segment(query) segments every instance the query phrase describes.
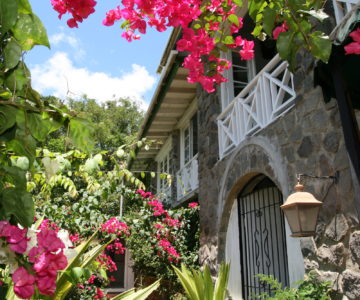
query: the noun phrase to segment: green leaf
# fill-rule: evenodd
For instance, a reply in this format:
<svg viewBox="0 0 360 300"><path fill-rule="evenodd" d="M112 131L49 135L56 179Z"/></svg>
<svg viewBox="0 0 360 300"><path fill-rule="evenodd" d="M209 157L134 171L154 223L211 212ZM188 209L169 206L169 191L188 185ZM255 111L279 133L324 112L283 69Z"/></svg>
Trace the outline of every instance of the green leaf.
<svg viewBox="0 0 360 300"><path fill-rule="evenodd" d="M58 123L42 117L42 115L38 113L34 113L30 112L32 113L27 113L27 125L33 137L37 139L39 141L45 141L46 137L53 131L57 129L58 129L59 125Z"/></svg>
<svg viewBox="0 0 360 300"><path fill-rule="evenodd" d="M326 63L328 62L331 53L332 45L331 41L328 36L324 35L324 33L319 31L316 31L309 36L309 40L311 47L310 51L312 55Z"/></svg>
<svg viewBox="0 0 360 300"><path fill-rule="evenodd" d="M290 31L286 31L288 32L284 32L279 35L276 45L277 46L277 50L281 58L285 60L290 61L291 55L291 48L294 36L294 33Z"/></svg>
<svg viewBox="0 0 360 300"><path fill-rule="evenodd" d="M93 128L89 122L88 120L80 118L72 118L69 123L69 136L72 142L76 147L85 152L90 152L92 149L94 145L93 144L93 140L91 136L93 132Z"/></svg>
<svg viewBox="0 0 360 300"><path fill-rule="evenodd" d="M143 300L147 299L149 295L159 287L160 283L160 279L158 280L149 286L145 288L139 290L135 292L134 289L132 289L121 294L111 298L111 299L116 300Z"/></svg>
<svg viewBox="0 0 360 300"><path fill-rule="evenodd" d="M47 35L46 30L39 18L34 14L19 14L19 18L13 30L14 37L18 40L23 50L26 51L30 50L36 45L42 45L46 46L50 49L50 46Z"/></svg>
<svg viewBox="0 0 360 300"><path fill-rule="evenodd" d="M11 98L12 94L10 91L6 90L1 90L0 93L0 100L9 100Z"/></svg>
<svg viewBox="0 0 360 300"><path fill-rule="evenodd" d="M231 45L235 43L234 40L235 39L231 36L226 36L224 40L224 44Z"/></svg>
<svg viewBox="0 0 360 300"><path fill-rule="evenodd" d="M30 227L33 222L34 214L34 207L32 198L31 194L23 190L15 188L8 188L3 190L1 202L0 214L2 215L2 219L7 217L14 216L18 223L25 227Z"/></svg>
<svg viewBox="0 0 360 300"><path fill-rule="evenodd" d="M258 14L260 14L267 5L267 4L266 0L260 0L258 1L250 1L249 4L249 14L252 19L255 20Z"/></svg>
<svg viewBox="0 0 360 300"><path fill-rule="evenodd" d="M4 60L5 68L9 70L10 69L14 68L19 62L21 57L22 52L21 47L14 39L11 39L6 45L4 49Z"/></svg>
<svg viewBox="0 0 360 300"><path fill-rule="evenodd" d="M312 16L322 22L323 21L329 17L329 15L322 10L324 9L321 9L317 10L299 10L298 12Z"/></svg>
<svg viewBox="0 0 360 300"><path fill-rule="evenodd" d="M8 129L14 126L16 121L17 110L16 108L9 105L1 105L0 103L0 135L2 134Z"/></svg>
<svg viewBox="0 0 360 300"><path fill-rule="evenodd" d="M21 62L17 65L17 67L10 71L6 76L5 83L8 88L12 91L22 91L30 87L30 72L25 63Z"/></svg>
<svg viewBox="0 0 360 300"><path fill-rule="evenodd" d="M12 165L17 167L24 171L27 171L29 168L29 159L26 157L20 157L16 159L12 159Z"/></svg>
<svg viewBox="0 0 360 300"><path fill-rule="evenodd" d="M228 21L236 25L237 26L239 26L239 21L238 17L234 14L230 14L227 19L230 20Z"/></svg>
<svg viewBox="0 0 360 300"><path fill-rule="evenodd" d="M242 0L233 0L233 3L240 7L244 6L243 5L243 4Z"/></svg>
<svg viewBox="0 0 360 300"><path fill-rule="evenodd" d="M30 4L28 0L17 0L18 2L19 7L18 8L19 13L28 14L32 14L32 9Z"/></svg>
<svg viewBox="0 0 360 300"><path fill-rule="evenodd" d="M93 173L95 171L99 169L98 163L93 159L87 159L84 166L84 170L89 173Z"/></svg>
<svg viewBox="0 0 360 300"><path fill-rule="evenodd" d="M277 14L276 10L268 6L264 9L263 14L263 28L266 33L270 36L272 36L272 33L277 15Z"/></svg>
<svg viewBox="0 0 360 300"><path fill-rule="evenodd" d="M262 32L263 27L259 24L257 25L256 25L252 33L253 36L258 37Z"/></svg>
<svg viewBox="0 0 360 300"><path fill-rule="evenodd" d="M15 166L4 166L1 168L5 173L5 174L7 182L11 183L17 187L18 188L24 190L26 190L26 172Z"/></svg>
<svg viewBox="0 0 360 300"><path fill-rule="evenodd" d="M11 0L0 0L0 22L1 20L0 34L1 36L11 28L14 26L17 20L18 12L18 6L17 1Z"/></svg>

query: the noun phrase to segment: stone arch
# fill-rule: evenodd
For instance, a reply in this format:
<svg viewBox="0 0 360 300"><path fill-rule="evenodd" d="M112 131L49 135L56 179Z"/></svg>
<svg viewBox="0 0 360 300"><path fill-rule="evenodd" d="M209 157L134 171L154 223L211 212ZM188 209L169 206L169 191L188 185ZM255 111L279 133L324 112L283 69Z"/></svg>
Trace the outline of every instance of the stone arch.
<svg viewBox="0 0 360 300"><path fill-rule="evenodd" d="M263 174L273 181L283 195L284 199L288 196L292 189L288 181L287 168L281 155L279 148L273 142L266 138L257 136L245 139L233 152L227 161L225 171L222 179L220 183L220 187L218 203L221 203L222 208L218 235L218 261L225 261L225 256L226 238L229 220L232 207L237 196L240 192L253 177L259 174ZM293 260L292 266L289 265L289 271L290 283L302 278L304 271L303 263L299 241L290 237L290 231L286 223L286 241L288 246L288 253L289 261Z"/></svg>

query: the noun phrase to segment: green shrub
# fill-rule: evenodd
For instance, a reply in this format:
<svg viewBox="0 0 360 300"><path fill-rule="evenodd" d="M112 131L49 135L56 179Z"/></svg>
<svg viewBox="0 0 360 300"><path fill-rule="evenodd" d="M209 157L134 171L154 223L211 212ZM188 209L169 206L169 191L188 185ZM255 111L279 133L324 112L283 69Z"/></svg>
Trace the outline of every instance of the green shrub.
<svg viewBox="0 0 360 300"><path fill-rule="evenodd" d="M268 285L271 292L271 296L267 292L255 296L255 298L266 300L331 300L330 295L330 282L318 282L312 274L308 274L307 278L303 280L296 283L298 286L297 288L289 287L285 287L283 288L281 283L276 280L273 276L259 274L257 276L260 280Z"/></svg>

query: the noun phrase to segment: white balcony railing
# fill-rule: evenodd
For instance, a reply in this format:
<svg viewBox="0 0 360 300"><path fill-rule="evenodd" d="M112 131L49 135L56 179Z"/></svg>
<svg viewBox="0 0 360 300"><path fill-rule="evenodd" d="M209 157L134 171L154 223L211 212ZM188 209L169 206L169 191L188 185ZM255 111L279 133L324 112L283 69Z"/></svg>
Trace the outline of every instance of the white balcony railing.
<svg viewBox="0 0 360 300"><path fill-rule="evenodd" d="M168 184L167 185L159 190L158 191L158 195L159 199L163 200L170 201L172 196L171 192L172 192L171 186L172 185Z"/></svg>
<svg viewBox="0 0 360 300"><path fill-rule="evenodd" d="M293 76L287 68L287 62L282 61L277 54L251 81L235 98L218 117L219 150L220 160L248 136L252 136L260 130L267 126L291 108L295 99L296 95L293 84Z"/></svg>
<svg viewBox="0 0 360 300"><path fill-rule="evenodd" d="M182 167L177 173L177 198L178 200L184 197L185 196L198 188L198 158L197 160L198 155L196 154L193 158Z"/></svg>
<svg viewBox="0 0 360 300"><path fill-rule="evenodd" d="M336 23L339 24L346 14L350 11L351 11L354 6L358 3L359 3L359 0L333 0L334 11L335 13Z"/></svg>

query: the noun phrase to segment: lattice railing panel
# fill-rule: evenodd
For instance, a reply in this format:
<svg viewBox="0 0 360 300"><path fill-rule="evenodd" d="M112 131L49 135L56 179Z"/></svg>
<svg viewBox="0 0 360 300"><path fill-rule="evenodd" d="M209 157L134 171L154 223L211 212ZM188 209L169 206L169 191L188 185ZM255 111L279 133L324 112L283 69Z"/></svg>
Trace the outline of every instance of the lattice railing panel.
<svg viewBox="0 0 360 300"><path fill-rule="evenodd" d="M198 188L198 164L197 155L195 155L189 162L184 165L184 167L179 170L177 174L177 198L178 200L182 198L193 191Z"/></svg>
<svg viewBox="0 0 360 300"><path fill-rule="evenodd" d="M287 68L287 63L280 60L279 56L276 56L235 98L218 118L219 140L219 144L220 158L224 157L229 152L248 136L253 135L261 129L266 127L284 113L291 107L296 96L293 83L293 77L291 73Z"/></svg>
<svg viewBox="0 0 360 300"><path fill-rule="evenodd" d="M346 14L358 3L359 3L359 0L333 0L334 11L335 13L336 23L339 24Z"/></svg>

